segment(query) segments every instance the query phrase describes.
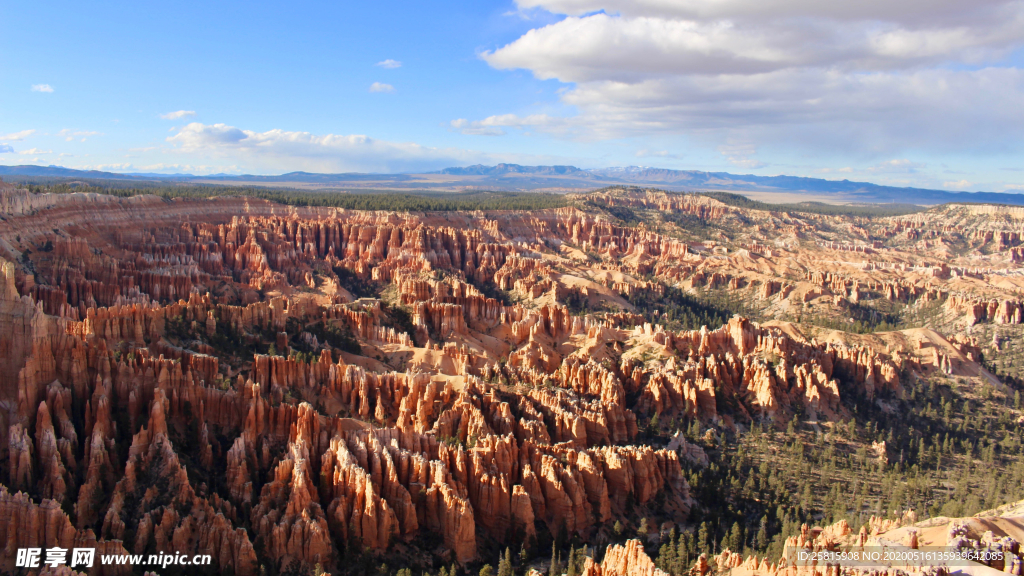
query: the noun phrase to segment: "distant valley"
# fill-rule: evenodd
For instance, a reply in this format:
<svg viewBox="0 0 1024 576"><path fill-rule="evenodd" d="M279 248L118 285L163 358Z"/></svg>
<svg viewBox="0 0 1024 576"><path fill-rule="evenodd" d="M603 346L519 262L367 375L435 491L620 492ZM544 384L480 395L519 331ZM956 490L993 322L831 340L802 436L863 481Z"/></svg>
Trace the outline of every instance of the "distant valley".
<svg viewBox="0 0 1024 576"><path fill-rule="evenodd" d="M397 174L344 173L332 174L293 172L277 175L209 175L137 173L120 173L78 170L54 166L0 166L0 178L15 182L51 182L64 179L176 182L198 184L238 185L349 191L385 190L418 191L442 191L491 190L563 192L581 192L605 187L626 185L677 191L717 190L744 193L772 201L771 195L785 194L786 201L803 200L836 203L904 203L931 205L958 202L1024 205L1024 195L992 192L954 192L941 190L884 186L870 183L779 175L773 176L740 175L724 172L711 172L641 167L582 169L572 166L525 166L513 164L500 164L493 166L478 165L447 168L436 172Z"/></svg>

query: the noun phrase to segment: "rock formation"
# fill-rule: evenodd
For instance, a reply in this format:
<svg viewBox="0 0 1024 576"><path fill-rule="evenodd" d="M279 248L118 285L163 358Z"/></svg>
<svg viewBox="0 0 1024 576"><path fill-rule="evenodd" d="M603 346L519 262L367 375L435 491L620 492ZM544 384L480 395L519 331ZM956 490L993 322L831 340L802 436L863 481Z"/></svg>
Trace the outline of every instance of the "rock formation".
<svg viewBox="0 0 1024 576"><path fill-rule="evenodd" d="M827 423L852 418L849 399L902 398L907 378L937 370L950 375L976 367L983 353L976 337L958 333L926 353L836 331L806 337L792 321L754 322L739 315L695 330L681 329L663 308L706 293L731 293L764 310L765 319L829 313L831 323L852 321L871 302L936 310L959 325L1019 325L1024 308L1009 286L1012 274L941 256L941 247L920 244L953 237L1012 267L1019 263L1020 232L980 227L970 209L875 222L820 215L758 214L701 196L605 191L587 197L594 205L670 212L701 221L750 222L712 238L684 240L646 226L621 226L598 212L577 208L413 214L289 206L251 199L162 199L81 194L33 194L2 185L0 205L0 433L6 436L0 503L3 570L13 570L11 553L19 547L88 543L109 552L210 554L215 571L250 576L264 567L338 567L354 549L375 557L425 546L429 557L464 564L480 559L480 544L525 543L562 534L586 540L642 509L673 523L685 522L695 504L686 475L709 466L708 452L679 435L638 443L659 419L737 431L755 422L784 427L796 415ZM635 540L583 568L590 576L662 575ZM733 555L707 560L696 568L777 570Z"/></svg>

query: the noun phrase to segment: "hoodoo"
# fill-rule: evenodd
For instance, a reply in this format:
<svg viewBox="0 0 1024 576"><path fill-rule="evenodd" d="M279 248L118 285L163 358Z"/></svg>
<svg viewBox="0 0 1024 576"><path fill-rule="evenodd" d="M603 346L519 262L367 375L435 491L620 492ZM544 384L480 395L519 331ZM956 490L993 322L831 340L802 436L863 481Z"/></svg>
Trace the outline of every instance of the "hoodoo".
<svg viewBox="0 0 1024 576"><path fill-rule="evenodd" d="M970 494L979 462L1001 475L1015 469L1020 444L1017 343L1022 330L1017 249L1023 229L1014 212L997 223L968 206L946 206L904 218L753 210L703 196L616 189L565 198L566 207L413 213L294 206L247 198L160 198L30 192L4 184L0 189L0 403L6 452L1 456L2 570L18 569L17 550L91 546L104 554L208 554L213 573L251 574L366 573L383 565L447 574L478 570L509 547L517 573L551 569L546 550L554 548L554 568L589 576L705 574L711 571L796 574L783 549L816 548L849 541L862 524L881 534L887 506L924 506L918 512L978 512L981 505L1023 496L1003 486L978 496L976 511L937 491L938 472L954 461ZM802 523L828 517L837 524L794 533ZM89 573L126 574L143 566L106 566ZM957 247L955 254L936 247L938 238ZM995 536L967 535L994 547ZM883 485L903 499L885 501Z"/></svg>

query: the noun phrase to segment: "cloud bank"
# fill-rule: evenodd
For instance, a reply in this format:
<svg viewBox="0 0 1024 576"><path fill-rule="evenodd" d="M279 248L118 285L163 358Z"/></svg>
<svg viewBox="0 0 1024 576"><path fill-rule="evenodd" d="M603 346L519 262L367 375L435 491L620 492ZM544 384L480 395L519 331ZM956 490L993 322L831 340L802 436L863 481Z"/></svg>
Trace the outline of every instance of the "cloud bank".
<svg viewBox="0 0 1024 576"><path fill-rule="evenodd" d="M524 163L551 163L559 159L547 157L520 155L496 155L454 148L435 148L407 142L393 142L375 139L364 135L317 135L306 132L275 130L257 132L223 124L207 124L192 122L167 139L175 152L188 155L201 155L205 160L213 157L230 162L244 170L260 173L299 170L322 172L364 172L385 173L430 171L450 166L478 163L515 162Z"/></svg>
<svg viewBox="0 0 1024 576"><path fill-rule="evenodd" d="M507 45L480 54L496 70L526 69L540 79L553 79L568 85L560 94L561 101L579 111L558 128L589 139L609 139L662 133L695 136L723 146L735 139L789 147L887 156L910 148L932 152L983 152L1020 150L1024 120L1018 105L1024 98L1024 73L1005 58L1024 45L1024 2L1017 0L928 0L837 2L802 0L516 0L520 10L544 10L562 17L559 21L532 29ZM472 133L489 134L495 129L484 120L464 124ZM544 120L528 127L550 131L551 121Z"/></svg>

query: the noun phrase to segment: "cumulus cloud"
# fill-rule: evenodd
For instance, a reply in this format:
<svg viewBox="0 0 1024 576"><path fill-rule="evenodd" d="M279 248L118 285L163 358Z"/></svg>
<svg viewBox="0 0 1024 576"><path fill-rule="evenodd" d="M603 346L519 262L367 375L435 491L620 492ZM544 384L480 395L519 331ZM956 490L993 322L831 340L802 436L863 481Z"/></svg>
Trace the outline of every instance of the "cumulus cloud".
<svg viewBox="0 0 1024 576"><path fill-rule="evenodd" d="M88 137L101 135L101 133L94 131L79 131L68 129L63 129L57 133L57 136L62 137L67 141L73 141L77 139L84 143Z"/></svg>
<svg viewBox="0 0 1024 576"><path fill-rule="evenodd" d="M855 151L874 156L892 154L912 146L931 151L1021 148L1024 119L1017 110L1024 96L1022 69L1005 64L1004 56L1024 45L1024 3L1017 0L929 0L837 2L802 0L516 0L519 10L542 10L565 16L556 22L535 27L507 45L480 54L494 69L527 69L540 79L554 79L569 85L559 93L562 103L575 107L579 115L563 120L575 135L591 138L619 138L660 132L700 137L720 145L738 133L752 141L794 147Z"/></svg>
<svg viewBox="0 0 1024 576"><path fill-rule="evenodd" d="M627 17L656 17L697 20L726 18L756 20L795 18L822 18L841 22L871 20L896 23L905 26L914 26L959 23L976 24L988 22L1014 8L1013 2L1006 0L977 0L971 3L960 0L905 0L901 3L887 0L863 0L854 3L840 2L821 2L817 0L538 0L517 0L517 6L523 9L540 8L554 13L579 16L601 11Z"/></svg>
<svg viewBox="0 0 1024 576"><path fill-rule="evenodd" d="M8 153L12 153L15 151L14 150L10 145L6 144L0 144L0 154Z"/></svg>
<svg viewBox="0 0 1024 576"><path fill-rule="evenodd" d="M170 120L175 120L189 117L193 117L196 115L196 111L184 110L177 110L179 111L170 112L165 114L161 114L160 117L161 119Z"/></svg>
<svg viewBox="0 0 1024 576"><path fill-rule="evenodd" d="M512 114L491 116L479 121L470 121L466 119L458 119L451 121L450 127L455 130L468 135L481 135L498 136L507 134L503 128L513 128L520 129L529 128L547 131L554 131L566 128L569 124L565 119L542 114L523 116Z"/></svg>
<svg viewBox="0 0 1024 576"><path fill-rule="evenodd" d="M455 130L467 135L501 136L507 133L500 128L492 126L485 126L482 121L470 121L466 119L457 119L450 122L450 127Z"/></svg>
<svg viewBox="0 0 1024 576"><path fill-rule="evenodd" d="M915 174L919 173L926 168L926 164L909 160L910 159L894 159L882 162L876 165L867 167L864 171L869 173L878 174Z"/></svg>
<svg viewBox="0 0 1024 576"><path fill-rule="evenodd" d="M682 155L672 153L666 150L659 150L640 149L634 155L639 158L653 157L656 158L683 159Z"/></svg>
<svg viewBox="0 0 1024 576"><path fill-rule="evenodd" d="M54 89L50 85L46 84L36 84L31 86L31 90L35 92L48 93L53 93Z"/></svg>
<svg viewBox="0 0 1024 576"><path fill-rule="evenodd" d="M377 66L388 69L394 69L402 67L402 62L392 59L387 59L380 62L376 63L376 67Z"/></svg>
<svg viewBox="0 0 1024 576"><path fill-rule="evenodd" d="M395 88L389 84L379 82L375 82L370 86L369 91L373 93L391 93L395 92Z"/></svg>
<svg viewBox="0 0 1024 576"><path fill-rule="evenodd" d="M81 170L89 170L108 171L128 173L137 173L142 172L149 173L184 174L239 173L238 168L234 166L218 166L166 163L160 163L144 165L138 165L131 163L102 163L98 164L81 164L72 167Z"/></svg>
<svg viewBox="0 0 1024 576"><path fill-rule="evenodd" d="M890 155L911 148L942 152L1004 149L1019 145L1024 118L1019 112L1019 102L1024 100L1024 70L994 67L977 70L923 70L905 73L843 74L828 70L794 69L761 74L705 76L687 75L629 83L608 81L581 84L562 95L563 102L581 110L579 116L563 119L563 125L582 136L599 139L649 135L658 133L683 134L723 142L738 132L756 142L871 155Z"/></svg>
<svg viewBox="0 0 1024 576"><path fill-rule="evenodd" d="M499 162L511 162L525 164L565 163L565 159L528 155L494 155L462 149L429 147L414 143L378 140L364 135L316 135L308 132L288 131L278 129L261 132L246 130L224 124L209 125L195 122L185 126L176 134L166 139L177 153L200 155L204 158L216 157L247 169L265 173L269 170L304 170L320 172L415 172L477 163L492 164Z"/></svg>
<svg viewBox="0 0 1024 576"><path fill-rule="evenodd" d="M30 136L37 131L33 129L28 130L24 130L4 135L0 135L0 140L7 141L21 141Z"/></svg>
<svg viewBox="0 0 1024 576"><path fill-rule="evenodd" d="M963 189L967 188L971 186L971 182L962 179L958 181L947 181L943 183L943 186L947 188L959 189Z"/></svg>
<svg viewBox="0 0 1024 576"><path fill-rule="evenodd" d="M85 170L92 170L112 172L116 172L129 170L134 166L130 163L112 163L108 164L104 164L86 165L76 166L76 169Z"/></svg>
<svg viewBox="0 0 1024 576"><path fill-rule="evenodd" d="M725 144L718 147L719 152L733 165L745 169L755 169L764 167L766 164L753 158L757 151L757 146L750 142L729 141Z"/></svg>
<svg viewBox="0 0 1024 576"><path fill-rule="evenodd" d="M682 74L758 73L795 67L819 66L853 70L892 70L956 60L976 60L1003 55L1024 40L1024 10L1016 2L1004 2L1001 10L963 10L965 18L982 11L990 17L978 18L974 25L952 22L906 26L873 18L851 21L813 15L813 10L787 18L784 12L753 19L748 11L718 16L689 18L664 15L625 16L602 13L569 18L530 31L509 45L482 54L485 60L498 69L523 68L532 70L539 78L576 82L603 80L633 81ZM777 3L763 2L766 7Z"/></svg>

